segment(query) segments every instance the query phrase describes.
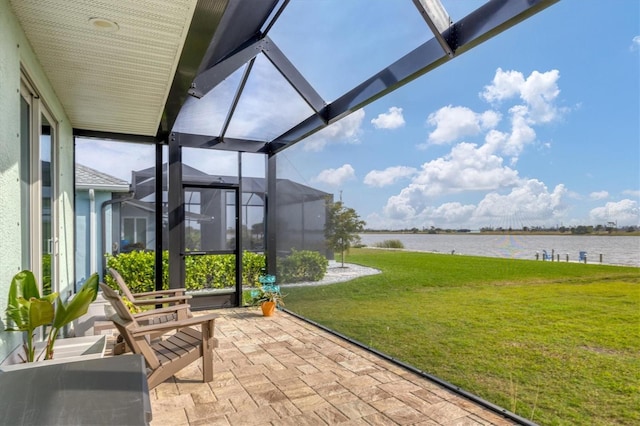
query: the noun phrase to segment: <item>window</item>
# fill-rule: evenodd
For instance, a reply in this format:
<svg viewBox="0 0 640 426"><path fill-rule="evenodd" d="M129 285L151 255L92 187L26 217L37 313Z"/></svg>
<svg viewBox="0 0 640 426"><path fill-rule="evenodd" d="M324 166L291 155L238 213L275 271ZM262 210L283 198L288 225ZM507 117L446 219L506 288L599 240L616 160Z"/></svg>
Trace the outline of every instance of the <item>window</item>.
<svg viewBox="0 0 640 426"><path fill-rule="evenodd" d="M125 217L123 220L123 231L121 245L123 251L129 251L133 249L145 249L147 241L147 218L139 217Z"/></svg>
<svg viewBox="0 0 640 426"><path fill-rule="evenodd" d="M42 287L44 293L57 291L56 276L58 260L56 226L57 215L56 210L57 185L56 176L57 163L56 150L58 141L56 122L24 72L21 77L20 123L21 133L20 138L21 220L22 268L32 270Z"/></svg>

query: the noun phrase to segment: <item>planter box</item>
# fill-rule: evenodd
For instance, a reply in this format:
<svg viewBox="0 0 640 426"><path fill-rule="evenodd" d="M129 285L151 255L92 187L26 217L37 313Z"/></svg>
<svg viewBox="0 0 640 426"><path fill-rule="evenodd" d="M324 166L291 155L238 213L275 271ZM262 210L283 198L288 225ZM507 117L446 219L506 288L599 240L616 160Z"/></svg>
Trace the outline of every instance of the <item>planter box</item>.
<svg viewBox="0 0 640 426"><path fill-rule="evenodd" d="M54 348L54 359L38 361L31 363L23 363L20 356L24 356L24 351L22 345L17 346L0 365L0 371L9 371L27 368L92 359L103 357L106 345L106 336L83 336L85 337L67 338L61 338L56 340ZM35 358L41 360L44 356L46 341L35 343Z"/></svg>
<svg viewBox="0 0 640 426"><path fill-rule="evenodd" d="M229 307L235 307L236 305L235 299L236 295L235 288L227 288L223 289L211 289L186 292L193 297L189 301L190 309L193 311L206 310Z"/></svg>

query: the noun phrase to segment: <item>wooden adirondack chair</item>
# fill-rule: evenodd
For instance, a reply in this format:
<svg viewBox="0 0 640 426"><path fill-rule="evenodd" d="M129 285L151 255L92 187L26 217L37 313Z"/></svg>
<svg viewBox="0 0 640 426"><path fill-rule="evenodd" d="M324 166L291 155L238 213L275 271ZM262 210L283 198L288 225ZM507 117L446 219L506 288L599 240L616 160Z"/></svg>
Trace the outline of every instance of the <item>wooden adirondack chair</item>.
<svg viewBox="0 0 640 426"><path fill-rule="evenodd" d="M217 345L217 340L213 337L216 314L211 314L150 325L140 325L135 317L128 310L119 294L114 290L102 282L100 286L106 300L110 302L116 313L111 319L131 349L133 353L140 354L145 358L148 370L148 382L150 390L180 370L198 359L202 358L203 382L209 382L213 380L213 350ZM169 333L176 332L150 344L150 338L159 332ZM163 309L167 310L175 307L171 306ZM196 329L198 325L200 330Z"/></svg>
<svg viewBox="0 0 640 426"><path fill-rule="evenodd" d="M122 276L114 268L109 268L109 273L117 283L121 291L123 296L127 298L130 302L136 306L146 306L160 304L181 304L188 303L188 301L193 296L184 294L187 290L183 288L175 289L161 290L148 292L132 293Z"/></svg>

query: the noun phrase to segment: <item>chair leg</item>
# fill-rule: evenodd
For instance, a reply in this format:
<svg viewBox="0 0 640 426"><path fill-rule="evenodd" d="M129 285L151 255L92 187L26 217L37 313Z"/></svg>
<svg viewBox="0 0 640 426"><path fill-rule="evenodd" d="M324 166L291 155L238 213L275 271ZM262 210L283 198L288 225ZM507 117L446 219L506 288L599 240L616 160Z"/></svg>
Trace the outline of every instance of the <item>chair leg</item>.
<svg viewBox="0 0 640 426"><path fill-rule="evenodd" d="M211 335L209 328L214 326L213 321L202 324L202 359L203 379L204 383L213 381L213 344L212 340L209 336Z"/></svg>

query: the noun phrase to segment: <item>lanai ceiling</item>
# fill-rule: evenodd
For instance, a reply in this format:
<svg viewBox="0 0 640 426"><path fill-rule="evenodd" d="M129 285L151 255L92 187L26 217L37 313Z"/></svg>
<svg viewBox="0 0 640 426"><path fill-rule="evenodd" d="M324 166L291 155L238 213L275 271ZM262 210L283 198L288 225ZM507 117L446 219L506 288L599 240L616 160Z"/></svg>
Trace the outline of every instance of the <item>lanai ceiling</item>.
<svg viewBox="0 0 640 426"><path fill-rule="evenodd" d="M548 7L559 0L390 0L372 2L361 0L325 0L318 2L302 0L10 0L13 10L72 123L76 135L165 143L171 131L180 133L181 145L239 151L275 153L312 134ZM402 53L376 51L375 46L361 47L386 61L354 82L348 65L331 67L331 60L350 55L343 45L327 47L335 50L335 57L326 57L328 78L348 83L337 94L321 85L308 65L323 41L321 29L330 28L344 32L346 38L354 35L366 44L377 23L366 23L367 7L389 8L388 19L398 19L398 29L409 19L419 20L425 25L422 39L407 40ZM335 22L331 10L360 7L362 13L353 13L353 22ZM305 41L293 49L292 38L301 38ZM330 13L320 14L317 7L324 7ZM313 13L303 13L314 6Z"/></svg>

